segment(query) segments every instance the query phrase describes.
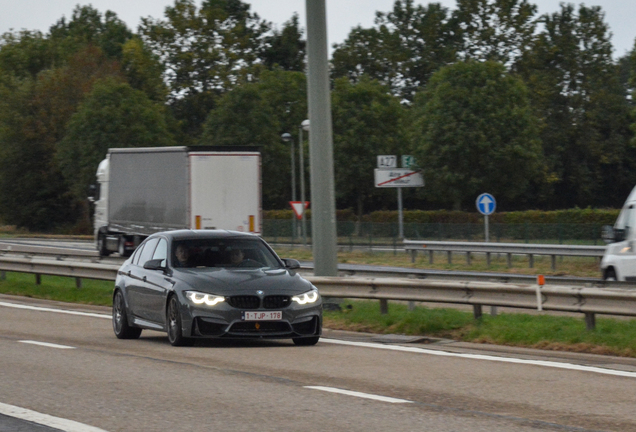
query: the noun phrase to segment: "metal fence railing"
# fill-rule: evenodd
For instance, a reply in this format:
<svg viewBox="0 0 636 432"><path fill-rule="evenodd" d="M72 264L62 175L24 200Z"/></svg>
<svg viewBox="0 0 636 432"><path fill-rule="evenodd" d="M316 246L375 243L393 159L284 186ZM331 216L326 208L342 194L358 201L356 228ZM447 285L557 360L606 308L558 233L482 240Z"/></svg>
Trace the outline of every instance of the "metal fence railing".
<svg viewBox="0 0 636 432"><path fill-rule="evenodd" d="M506 243L515 242L527 243L602 245L601 224L533 224L529 223L515 224L491 224L489 228L490 241ZM338 245L367 246L384 246L399 245L403 239L399 238L399 228L397 223L352 222L351 221L337 222ZM432 223L403 223L404 238L411 240L459 241L479 242L485 240L484 224ZM304 241L300 221L286 220L263 220L263 236L267 241L277 243L283 242L299 244ZM305 223L307 243L311 245L311 220Z"/></svg>

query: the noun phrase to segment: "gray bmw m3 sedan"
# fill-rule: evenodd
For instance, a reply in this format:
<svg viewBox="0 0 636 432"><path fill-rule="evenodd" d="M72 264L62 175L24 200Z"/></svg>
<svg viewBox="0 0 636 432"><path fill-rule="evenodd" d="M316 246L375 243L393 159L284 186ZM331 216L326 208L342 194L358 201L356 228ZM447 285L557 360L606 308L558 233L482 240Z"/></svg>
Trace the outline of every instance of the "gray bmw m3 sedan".
<svg viewBox="0 0 636 432"><path fill-rule="evenodd" d="M119 269L113 294L113 328L116 336L121 339L139 338L143 329L167 332L169 342L175 346L192 345L197 338L267 338L276 339L291 338L296 345L313 345L318 342L322 329L322 299L316 287L296 273L300 263L292 259L280 259L268 244L256 235L238 232L215 230L179 230L153 234L144 241Z"/></svg>

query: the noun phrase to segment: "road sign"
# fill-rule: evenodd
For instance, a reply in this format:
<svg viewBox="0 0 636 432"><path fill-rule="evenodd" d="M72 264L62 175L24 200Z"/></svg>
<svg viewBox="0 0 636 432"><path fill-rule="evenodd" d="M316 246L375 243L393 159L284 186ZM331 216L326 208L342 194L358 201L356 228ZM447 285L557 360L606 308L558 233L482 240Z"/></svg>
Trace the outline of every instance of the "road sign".
<svg viewBox="0 0 636 432"><path fill-rule="evenodd" d="M477 197L476 204L477 210L482 214L487 216L495 212L496 206L496 202L494 197L490 194L486 193L483 193Z"/></svg>
<svg viewBox="0 0 636 432"><path fill-rule="evenodd" d="M397 157L394 155L380 155L378 156L377 157L377 167L380 168L397 168Z"/></svg>
<svg viewBox="0 0 636 432"><path fill-rule="evenodd" d="M295 214L297 219L302 219L302 216L304 212L309 206L310 202L309 201L305 201L303 206L303 202L299 201L291 201L289 202Z"/></svg>
<svg viewBox="0 0 636 432"><path fill-rule="evenodd" d="M396 168L394 169L375 169L375 187L419 187L424 186L424 180L421 171L415 171L403 168Z"/></svg>
<svg viewBox="0 0 636 432"><path fill-rule="evenodd" d="M401 167L403 168L412 169L415 167L416 163L415 158L411 155L402 155L401 158Z"/></svg>

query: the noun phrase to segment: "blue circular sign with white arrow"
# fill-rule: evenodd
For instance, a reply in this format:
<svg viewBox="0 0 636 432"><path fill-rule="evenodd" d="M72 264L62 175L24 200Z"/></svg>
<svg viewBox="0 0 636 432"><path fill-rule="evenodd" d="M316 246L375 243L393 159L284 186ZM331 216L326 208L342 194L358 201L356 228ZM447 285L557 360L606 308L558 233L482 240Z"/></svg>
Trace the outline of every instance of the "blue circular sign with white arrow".
<svg viewBox="0 0 636 432"><path fill-rule="evenodd" d="M487 216L494 213L496 206L496 202L494 197L490 194L486 193L483 193L477 197L476 204L477 210L482 214Z"/></svg>

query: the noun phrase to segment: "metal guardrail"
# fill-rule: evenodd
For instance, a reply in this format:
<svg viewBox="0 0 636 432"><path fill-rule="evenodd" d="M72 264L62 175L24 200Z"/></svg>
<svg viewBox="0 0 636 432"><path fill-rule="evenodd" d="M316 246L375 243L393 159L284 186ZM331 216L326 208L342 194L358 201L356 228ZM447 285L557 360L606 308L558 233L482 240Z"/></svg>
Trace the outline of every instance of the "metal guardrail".
<svg viewBox="0 0 636 432"><path fill-rule="evenodd" d="M66 247L45 246L35 245L21 244L13 242L0 242L0 253L4 253L40 255L66 257L93 257L97 258L99 256L97 250L91 250L73 249Z"/></svg>
<svg viewBox="0 0 636 432"><path fill-rule="evenodd" d="M563 256L591 257L601 259L605 252L606 246L564 245L557 245L510 243L464 242L422 241L404 240L403 244L406 251L411 253L412 262L415 262L418 252L428 252L431 265L434 259L434 252L446 252L448 256L448 262L452 263L452 253L462 253L466 254L467 263L470 264L471 254L476 253L486 254L488 266L490 263L491 254L506 254L508 267L512 267L512 255L527 255L529 259L529 267L534 267L534 255L544 255L551 256L552 269L556 270L556 256Z"/></svg>
<svg viewBox="0 0 636 432"><path fill-rule="evenodd" d="M485 282L382 278L326 277L304 276L318 288L324 297L370 299L380 300L381 310L386 311L388 300L432 302L472 305L476 319L482 315L482 306L496 306L553 311L577 312L585 314L587 327L591 329L595 327L595 314L630 316L636 316L636 288L600 288L563 286L545 286L541 288L537 285ZM83 278L107 280L115 280L119 265L94 262L73 262L49 258L0 256L0 272L10 271L36 274L36 283L40 283L39 275L54 275L72 277L79 281Z"/></svg>

